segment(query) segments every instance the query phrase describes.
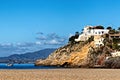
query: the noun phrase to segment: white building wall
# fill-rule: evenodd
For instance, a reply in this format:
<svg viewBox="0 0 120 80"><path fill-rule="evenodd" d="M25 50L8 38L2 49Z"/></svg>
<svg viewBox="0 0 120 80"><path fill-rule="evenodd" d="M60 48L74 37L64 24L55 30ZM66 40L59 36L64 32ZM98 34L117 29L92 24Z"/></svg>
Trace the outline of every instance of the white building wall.
<svg viewBox="0 0 120 80"><path fill-rule="evenodd" d="M109 32L109 30L101 29L91 29L89 28L93 26L88 26L84 28L83 33L84 34L79 35L79 38L74 40L78 42L81 41L87 41L85 40L89 39L89 37L97 35L103 35ZM84 38L83 39L83 37L84 37Z"/></svg>
<svg viewBox="0 0 120 80"><path fill-rule="evenodd" d="M99 29L89 29L91 30L87 30L83 32L84 34L93 36L96 35L101 35L105 34L109 32L109 30Z"/></svg>
<svg viewBox="0 0 120 80"><path fill-rule="evenodd" d="M90 29L90 27L92 28L92 26L88 26L86 27L85 27L82 34L80 35L79 35L78 39L75 39L76 42L83 41L85 41L89 39L89 37L94 36L100 36L98 39L94 39L94 42L96 43L94 43L96 47L101 45L105 45L103 43L104 38L101 37L101 35L107 34L109 31L109 30L102 29Z"/></svg>

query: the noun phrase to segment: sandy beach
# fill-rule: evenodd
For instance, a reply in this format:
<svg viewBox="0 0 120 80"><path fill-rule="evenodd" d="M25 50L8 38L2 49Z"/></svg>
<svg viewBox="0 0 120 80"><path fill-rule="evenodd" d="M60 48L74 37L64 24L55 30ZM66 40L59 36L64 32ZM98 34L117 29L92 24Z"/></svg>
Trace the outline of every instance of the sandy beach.
<svg viewBox="0 0 120 80"><path fill-rule="evenodd" d="M120 78L120 69L46 69L48 70L42 69L44 70L40 69L38 70L0 70L0 80L119 80Z"/></svg>

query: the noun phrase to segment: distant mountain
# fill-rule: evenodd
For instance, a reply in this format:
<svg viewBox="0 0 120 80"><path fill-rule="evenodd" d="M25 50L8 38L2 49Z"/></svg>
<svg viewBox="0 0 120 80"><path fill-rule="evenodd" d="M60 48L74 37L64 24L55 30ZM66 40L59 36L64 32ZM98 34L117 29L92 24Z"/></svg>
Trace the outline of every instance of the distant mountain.
<svg viewBox="0 0 120 80"><path fill-rule="evenodd" d="M30 52L23 54L14 54L7 57L0 57L0 63L11 63L9 62L18 63L30 63L31 62L32 63L38 59L44 59L48 57L48 55L49 55L57 49L54 48L49 48L41 50L34 52Z"/></svg>

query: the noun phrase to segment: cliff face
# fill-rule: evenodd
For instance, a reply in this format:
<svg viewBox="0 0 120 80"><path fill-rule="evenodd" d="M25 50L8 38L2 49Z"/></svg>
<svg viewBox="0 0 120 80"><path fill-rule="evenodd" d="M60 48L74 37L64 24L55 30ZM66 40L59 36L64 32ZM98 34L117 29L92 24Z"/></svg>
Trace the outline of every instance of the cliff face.
<svg viewBox="0 0 120 80"><path fill-rule="evenodd" d="M35 64L36 65L44 65L48 66L46 65L52 66L56 66L71 67L78 67L83 66L88 64L88 57L89 57L88 55L90 54L91 48L94 48L94 41L90 42L84 43L83 42L71 44L68 44L58 49L50 55L49 56L47 59L43 60L37 60Z"/></svg>
<svg viewBox="0 0 120 80"><path fill-rule="evenodd" d="M97 40L99 43L99 37L97 36L92 37L92 36L87 40L84 42L79 42L77 44L71 36L70 40L68 40L72 42L68 44L62 47L61 47L55 51L50 55L49 56L49 57L44 60L37 60L35 63L35 65L40 66L38 65L50 66L54 66L71 67L98 67L115 68L120 68L120 56L114 57L112 56L111 52L118 51L120 51L120 47L118 44L117 46L116 40L109 38L109 35L107 34L100 37L104 37L102 39L104 38L102 45L100 45L97 47L94 46L96 43Z"/></svg>

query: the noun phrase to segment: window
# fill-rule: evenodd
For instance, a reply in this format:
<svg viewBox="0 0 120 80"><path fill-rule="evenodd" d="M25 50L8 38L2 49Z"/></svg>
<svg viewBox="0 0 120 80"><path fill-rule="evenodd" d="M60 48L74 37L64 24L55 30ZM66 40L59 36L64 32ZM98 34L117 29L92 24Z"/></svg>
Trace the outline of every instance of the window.
<svg viewBox="0 0 120 80"><path fill-rule="evenodd" d="M90 30L87 32L90 33Z"/></svg>
<svg viewBox="0 0 120 80"><path fill-rule="evenodd" d="M110 36L113 38L114 38L114 36Z"/></svg>
<svg viewBox="0 0 120 80"><path fill-rule="evenodd" d="M115 36L115 38L119 38L119 36Z"/></svg>
<svg viewBox="0 0 120 80"><path fill-rule="evenodd" d="M104 34L104 31L102 31L102 34Z"/></svg>
<svg viewBox="0 0 120 80"><path fill-rule="evenodd" d="M101 32L98 33L101 34Z"/></svg>

